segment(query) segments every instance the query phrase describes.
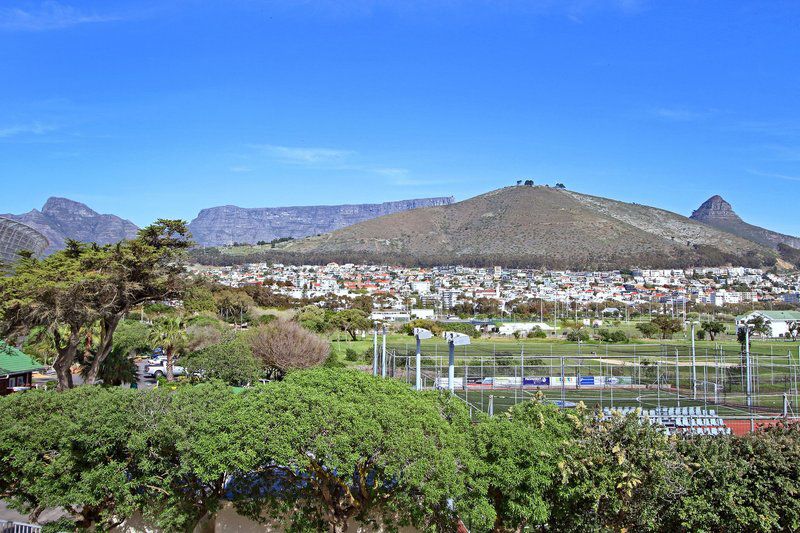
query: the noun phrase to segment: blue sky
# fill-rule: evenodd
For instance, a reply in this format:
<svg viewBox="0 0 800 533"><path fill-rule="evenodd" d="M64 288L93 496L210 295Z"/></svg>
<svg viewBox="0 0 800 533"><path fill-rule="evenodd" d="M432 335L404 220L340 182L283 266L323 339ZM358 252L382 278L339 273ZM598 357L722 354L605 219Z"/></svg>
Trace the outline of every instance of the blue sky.
<svg viewBox="0 0 800 533"><path fill-rule="evenodd" d="M800 5L797 1L498 0L356 1L162 0L156 1L2 0L0 16L0 212L22 212L41 205L51 195L66 196L144 224L158 217L193 218L200 208L231 203L245 207L370 202L449 194L461 199L526 178L545 183L563 182L574 190L671 209L687 215L711 194L722 194L747 221L800 235L800 218L796 209L800 183Z"/></svg>

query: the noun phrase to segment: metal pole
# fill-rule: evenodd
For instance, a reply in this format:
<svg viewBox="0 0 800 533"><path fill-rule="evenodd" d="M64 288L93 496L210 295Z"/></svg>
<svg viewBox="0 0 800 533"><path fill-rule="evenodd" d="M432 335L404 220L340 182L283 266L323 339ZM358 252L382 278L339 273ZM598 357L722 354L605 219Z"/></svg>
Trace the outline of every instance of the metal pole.
<svg viewBox="0 0 800 533"><path fill-rule="evenodd" d="M752 411L751 385L750 362L749 335L749 327L745 325L745 338L746 370L746 388L747 400L748 412Z"/></svg>
<svg viewBox="0 0 800 533"><path fill-rule="evenodd" d="M696 363L695 333L695 324L693 321L691 324L691 332L692 340L691 338L692 360L692 370L693 392L693 400L697 400L697 386Z"/></svg>
<svg viewBox="0 0 800 533"><path fill-rule="evenodd" d="M378 370L378 324L377 320L374 324L374 343L373 366L373 376L377 376Z"/></svg>
<svg viewBox="0 0 800 533"><path fill-rule="evenodd" d="M448 388L451 393L454 393L454 345L453 341L449 341L449 355L448 378Z"/></svg>
<svg viewBox="0 0 800 533"><path fill-rule="evenodd" d="M382 357L381 372L381 376L385 378L387 371L387 364L386 341L386 327L384 324L382 332L383 335L382 340Z"/></svg>
<svg viewBox="0 0 800 533"><path fill-rule="evenodd" d="M416 390L422 390L421 369L421 341L418 335L416 337Z"/></svg>

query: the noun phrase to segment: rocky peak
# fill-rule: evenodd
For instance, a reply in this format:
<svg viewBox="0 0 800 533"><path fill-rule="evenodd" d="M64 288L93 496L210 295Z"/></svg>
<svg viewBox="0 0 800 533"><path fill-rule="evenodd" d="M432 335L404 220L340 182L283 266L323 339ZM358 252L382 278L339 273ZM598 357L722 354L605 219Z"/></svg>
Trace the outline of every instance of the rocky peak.
<svg viewBox="0 0 800 533"><path fill-rule="evenodd" d="M720 220L737 221L741 221L740 217L733 211L732 206L719 195L714 195L703 203L698 209L693 212L690 218L700 221Z"/></svg>
<svg viewBox="0 0 800 533"><path fill-rule="evenodd" d="M89 218L98 216L98 213L91 209L83 203L77 202L69 199L57 197L49 197L43 207L41 212L47 216L56 217L62 219L67 218L72 219Z"/></svg>

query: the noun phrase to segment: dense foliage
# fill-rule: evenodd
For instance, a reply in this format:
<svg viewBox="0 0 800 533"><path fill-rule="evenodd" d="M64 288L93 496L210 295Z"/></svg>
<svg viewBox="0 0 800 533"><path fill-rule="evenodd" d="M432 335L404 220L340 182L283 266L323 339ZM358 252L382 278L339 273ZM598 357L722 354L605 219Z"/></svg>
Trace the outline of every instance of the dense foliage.
<svg viewBox="0 0 800 533"><path fill-rule="evenodd" d="M173 384L148 391L84 386L66 392L32 391L0 398L0 498L34 518L45 508L63 507L76 528L108 529L135 513L164 531L190 531L200 523L209 524L228 500L240 513L268 525L294 531L351 531L359 524L391 531L407 524L425 530L451 532L461 519L471 531L791 531L800 529L800 430L797 426L769 428L744 437L669 437L632 415L601 418L582 406L565 412L538 400L519 404L505 414L471 420L461 400L438 392L418 393L402 383L347 370L321 369L291 372L282 380L237 391L220 382Z"/></svg>

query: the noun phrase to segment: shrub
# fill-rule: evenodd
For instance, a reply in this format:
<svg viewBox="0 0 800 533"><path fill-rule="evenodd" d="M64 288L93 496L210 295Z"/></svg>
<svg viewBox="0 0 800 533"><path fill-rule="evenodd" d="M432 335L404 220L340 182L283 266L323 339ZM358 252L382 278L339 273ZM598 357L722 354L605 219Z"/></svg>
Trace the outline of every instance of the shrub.
<svg viewBox="0 0 800 533"><path fill-rule="evenodd" d="M249 336L249 342L255 356L261 360L267 372L268 377L272 379L282 379L285 374L290 371L318 366L326 361L330 352L330 345L328 341L306 329L295 322L280 320L259 328Z"/></svg>

